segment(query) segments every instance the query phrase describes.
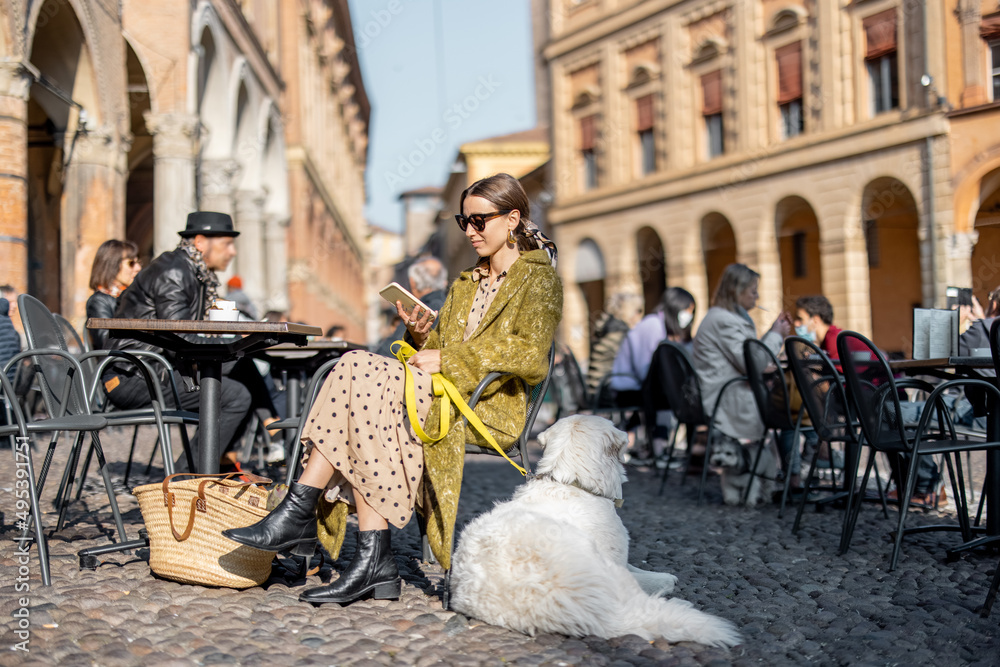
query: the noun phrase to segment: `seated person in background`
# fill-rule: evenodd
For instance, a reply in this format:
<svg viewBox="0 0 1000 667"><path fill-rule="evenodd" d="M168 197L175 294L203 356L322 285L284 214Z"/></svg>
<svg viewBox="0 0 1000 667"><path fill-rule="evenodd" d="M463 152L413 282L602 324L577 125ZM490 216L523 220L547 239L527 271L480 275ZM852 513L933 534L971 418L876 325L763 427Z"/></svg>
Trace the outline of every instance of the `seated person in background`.
<svg viewBox="0 0 1000 667"><path fill-rule="evenodd" d="M610 380L610 387L615 393L615 404L620 407L641 406L645 404L642 390L656 347L667 338L684 344L691 340L690 329L694 314L695 302L691 294L680 287L671 287L665 291L662 300L655 310L644 318L626 335L615 359ZM632 458L637 462L644 463L652 458L652 451L637 451ZM637 415L633 414L626 430L634 428L638 423Z"/></svg>
<svg viewBox="0 0 1000 667"><path fill-rule="evenodd" d="M14 327L9 313L10 307L10 303L6 298L0 297L0 370L4 367L10 359L21 351L20 339ZM7 372L8 379L13 383L15 378L16 370L16 366L12 366Z"/></svg>
<svg viewBox="0 0 1000 667"><path fill-rule="evenodd" d="M235 302L238 310L247 318L251 321L258 321L258 312L251 299L242 288L242 281L239 275L233 275L227 282L227 290L226 299Z"/></svg>
<svg viewBox="0 0 1000 667"><path fill-rule="evenodd" d="M113 318L117 309L119 297L126 288L131 285L135 277L142 268L138 258L138 248L134 242L111 239L101 244L94 257L89 284L93 292L86 304L86 314L88 318ZM99 329L89 329L92 349L104 349L108 334L107 330Z"/></svg>
<svg viewBox="0 0 1000 667"><path fill-rule="evenodd" d="M972 296L972 306L959 306L962 329L968 326L959 338L959 356L971 356L976 349L990 348L989 334L993 321L1000 313L1000 286L988 294L987 308L985 313L977 298Z"/></svg>
<svg viewBox="0 0 1000 667"><path fill-rule="evenodd" d="M435 312L439 312L444 303L448 287L448 279L447 270L440 261L434 257L428 256L417 260L409 266L407 272L410 292ZM411 344L413 343L412 337L407 337L408 330L404 322L400 322L391 334L379 342L374 351L375 354L390 357L395 357L390 348L392 343L397 340L405 340ZM432 330L437 326L437 319L433 319Z"/></svg>
<svg viewBox="0 0 1000 667"><path fill-rule="evenodd" d="M602 380L611 372L617 354L628 331L642 319L642 300L639 295L627 293L618 293L611 296L606 303L605 310L599 314L594 324L594 331L590 340L589 360L586 381L587 394L596 399Z"/></svg>
<svg viewBox="0 0 1000 667"><path fill-rule="evenodd" d="M324 339L331 341L339 341L343 340L343 335L345 330L344 326L338 324L334 324L327 329L324 335Z"/></svg>
<svg viewBox="0 0 1000 667"><path fill-rule="evenodd" d="M730 264L725 269L717 287L711 308L701 322L693 342L693 365L701 384L705 414L711 415L723 386L731 379L747 375L743 346L747 339L756 338L756 329L748 311L755 307L758 299L759 274L742 264ZM719 408L714 427L714 444L726 440L758 440L763 436L764 428L751 389L746 382L732 384L726 391ZM781 313L761 340L767 347L777 354L784 338L790 333L791 323L786 314Z"/></svg>
<svg viewBox="0 0 1000 667"><path fill-rule="evenodd" d="M234 239L238 235L228 214L212 212L196 212L188 215L186 229L180 232L182 240L176 249L160 255L138 274L130 287L122 294L116 318L203 320L216 299L219 282L215 272L225 270L236 254ZM275 411L261 376L250 358L224 363L221 385L220 444L227 449L234 443L251 408L265 407L274 415ZM132 368L108 368L102 379L111 401L122 410L148 405L151 399L144 381ZM131 339L110 339L106 342L109 349L153 349L173 361L171 352ZM198 411L199 393L181 391L181 409ZM224 462L237 468L234 452L229 452ZM175 371L175 379L179 387L184 386L179 372ZM167 381L163 395L170 401ZM194 341L202 337L195 335L184 335Z"/></svg>
<svg viewBox="0 0 1000 667"><path fill-rule="evenodd" d="M9 314L12 324L20 339L20 345L22 349L26 349L27 343L23 328L23 324L21 321L17 302L18 292L11 284L0 285L0 297L6 298L9 303Z"/></svg>

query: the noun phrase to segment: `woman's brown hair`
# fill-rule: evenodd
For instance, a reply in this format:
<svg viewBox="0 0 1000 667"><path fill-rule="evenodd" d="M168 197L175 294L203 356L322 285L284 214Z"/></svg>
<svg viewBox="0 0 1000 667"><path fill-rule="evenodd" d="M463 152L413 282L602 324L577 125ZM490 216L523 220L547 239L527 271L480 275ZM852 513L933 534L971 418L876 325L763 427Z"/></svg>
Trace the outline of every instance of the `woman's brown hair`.
<svg viewBox="0 0 1000 667"><path fill-rule="evenodd" d="M89 285L92 290L96 290L101 287L107 288L111 287L120 270L122 259L134 260L138 258L138 246L130 240L123 241L112 239L101 244L96 252L91 272Z"/></svg>
<svg viewBox="0 0 1000 667"><path fill-rule="evenodd" d="M737 313L739 305L739 298L745 290L761 278L759 274L743 264L734 263L729 265L725 268L714 295L712 305Z"/></svg>
<svg viewBox="0 0 1000 667"><path fill-rule="evenodd" d="M534 240L526 236L527 224L530 220L530 206L528 197L521 183L511 175L504 173L498 173L475 182L461 194L459 210L464 213L464 202L467 197L474 196L482 197L496 206L498 210L518 210L520 214L520 221L514 231L518 250L524 252L536 249L538 246Z"/></svg>

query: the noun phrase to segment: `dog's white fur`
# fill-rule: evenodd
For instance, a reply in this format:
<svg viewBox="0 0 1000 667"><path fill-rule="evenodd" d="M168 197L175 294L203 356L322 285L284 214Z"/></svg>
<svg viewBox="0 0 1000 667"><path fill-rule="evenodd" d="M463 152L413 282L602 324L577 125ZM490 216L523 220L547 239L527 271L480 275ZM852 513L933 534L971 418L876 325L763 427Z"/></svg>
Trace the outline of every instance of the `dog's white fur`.
<svg viewBox="0 0 1000 667"><path fill-rule="evenodd" d="M620 460L628 436L604 418L580 415L560 420L537 438L545 449L536 478L521 486L510 499L466 525L452 560L452 607L461 613L531 635L549 633L610 638L630 634L673 641L692 641L715 646L731 646L741 641L732 623L694 609L690 602L658 597L673 590L676 576L640 570L628 565L628 533L615 510L613 498L621 498L625 472ZM594 493L569 485L574 481Z"/></svg>
<svg viewBox="0 0 1000 667"><path fill-rule="evenodd" d="M713 444L709 465L722 468L721 479L721 486L724 502L728 505L739 505L742 501L750 476L749 472L743 472L746 468L739 444L729 441L724 441ZM751 484L746 506L752 507L769 502L776 487L775 480L778 470L777 459L769 447L758 442L746 446L749 454L749 463L751 467L760 448L764 446L757 468L757 472Z"/></svg>

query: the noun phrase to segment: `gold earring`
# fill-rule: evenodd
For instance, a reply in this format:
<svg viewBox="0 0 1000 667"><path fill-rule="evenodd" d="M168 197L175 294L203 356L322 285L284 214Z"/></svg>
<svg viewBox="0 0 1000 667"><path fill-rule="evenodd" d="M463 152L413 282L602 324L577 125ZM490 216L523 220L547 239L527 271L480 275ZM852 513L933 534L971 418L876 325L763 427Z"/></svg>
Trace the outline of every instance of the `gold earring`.
<svg viewBox="0 0 1000 667"><path fill-rule="evenodd" d="M516 245L517 240L512 229L509 229L508 232L507 242L512 245Z"/></svg>

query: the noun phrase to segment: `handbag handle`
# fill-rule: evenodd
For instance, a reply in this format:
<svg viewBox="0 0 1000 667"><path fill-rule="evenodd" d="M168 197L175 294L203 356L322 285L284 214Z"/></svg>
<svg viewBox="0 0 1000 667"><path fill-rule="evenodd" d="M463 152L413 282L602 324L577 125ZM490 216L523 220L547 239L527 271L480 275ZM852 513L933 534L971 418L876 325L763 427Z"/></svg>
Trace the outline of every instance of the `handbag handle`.
<svg viewBox="0 0 1000 667"><path fill-rule="evenodd" d="M229 488L253 486L257 483L271 483L271 479L246 473L234 472L223 475L180 473L167 476L162 483L162 488L164 500L172 533L177 541L182 542L188 539L193 529L195 512L200 508L203 512L207 510L207 502L204 491L206 485L213 481ZM199 484L197 497L191 500L190 508L187 526L183 533L178 533L174 525L172 510L174 502L174 494L169 491L169 483L174 479L182 476L187 477L206 478ZM229 481L236 476L243 476L251 481L232 484L222 484Z"/></svg>

